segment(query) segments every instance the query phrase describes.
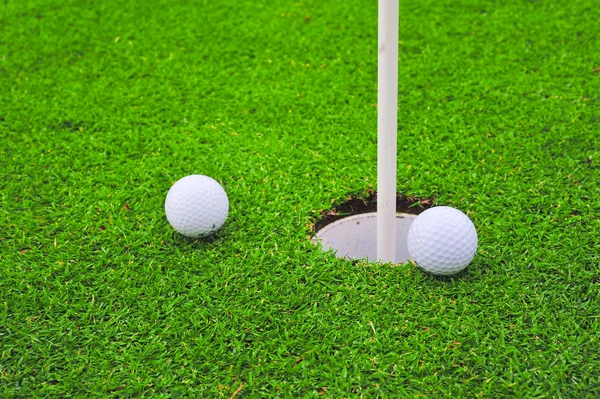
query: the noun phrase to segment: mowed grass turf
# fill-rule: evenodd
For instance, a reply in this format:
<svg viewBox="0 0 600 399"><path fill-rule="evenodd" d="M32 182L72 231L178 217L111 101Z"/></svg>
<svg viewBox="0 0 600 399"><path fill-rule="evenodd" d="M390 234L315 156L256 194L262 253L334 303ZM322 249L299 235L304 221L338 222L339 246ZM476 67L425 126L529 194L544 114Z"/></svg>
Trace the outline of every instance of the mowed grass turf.
<svg viewBox="0 0 600 399"><path fill-rule="evenodd" d="M0 8L0 394L4 397L427 397L596 397L600 395L600 80L599 10L596 1L401 1L399 97L398 191L405 195L436 198L435 204L454 206L468 213L478 229L480 246L473 264L455 278L435 278L412 266L342 261L313 247L308 237L319 213L352 194L376 189L377 9L376 1L190 1L3 0ZM211 240L187 240L173 231L164 217L163 201L172 183L188 174L207 174L224 184L232 206L226 226Z"/></svg>

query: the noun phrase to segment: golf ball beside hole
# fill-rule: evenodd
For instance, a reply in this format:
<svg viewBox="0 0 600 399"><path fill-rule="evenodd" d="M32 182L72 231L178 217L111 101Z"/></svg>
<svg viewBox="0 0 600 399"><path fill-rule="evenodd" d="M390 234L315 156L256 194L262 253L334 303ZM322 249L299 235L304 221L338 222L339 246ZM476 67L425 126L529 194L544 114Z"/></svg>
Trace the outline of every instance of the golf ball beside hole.
<svg viewBox="0 0 600 399"><path fill-rule="evenodd" d="M222 186L215 180L205 175L189 175L177 181L168 192L165 202L165 211L167 219L173 228L182 235L192 238L208 236L222 227L227 217L229 209L228 197Z"/></svg>
<svg viewBox="0 0 600 399"><path fill-rule="evenodd" d="M415 261L420 268L435 275L451 275L457 273L467 267L471 262L476 252L478 243L477 232L471 220L463 213L455 208L444 206L438 206L426 210L415 219L409 228L407 241L409 254Z"/></svg>

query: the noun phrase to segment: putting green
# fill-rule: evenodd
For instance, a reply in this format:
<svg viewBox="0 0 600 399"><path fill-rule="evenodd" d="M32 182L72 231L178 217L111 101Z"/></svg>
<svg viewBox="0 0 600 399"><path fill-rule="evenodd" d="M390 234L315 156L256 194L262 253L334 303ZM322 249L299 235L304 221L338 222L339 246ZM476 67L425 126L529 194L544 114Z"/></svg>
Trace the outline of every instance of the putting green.
<svg viewBox="0 0 600 399"><path fill-rule="evenodd" d="M401 1L400 10L398 161L397 191L411 198L435 198L435 205L451 205L470 215L479 233L479 251L467 271L453 278L434 278L413 266L349 262L314 248L309 235L321 212L353 195L365 196L376 187L377 95L377 3L360 1L242 1L174 0L170 1L7 0L0 7L0 397L335 397L598 397L599 393L600 265L600 95L597 1ZM208 240L189 240L172 231L164 215L164 199L173 182L189 174L205 174L219 181L227 192L231 208L224 228Z"/></svg>

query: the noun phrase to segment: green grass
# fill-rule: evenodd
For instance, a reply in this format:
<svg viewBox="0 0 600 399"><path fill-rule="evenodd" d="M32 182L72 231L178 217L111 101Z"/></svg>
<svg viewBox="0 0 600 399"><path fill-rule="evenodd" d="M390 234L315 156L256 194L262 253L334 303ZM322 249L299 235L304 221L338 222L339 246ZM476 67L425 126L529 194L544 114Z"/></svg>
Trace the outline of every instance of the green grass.
<svg viewBox="0 0 600 399"><path fill-rule="evenodd" d="M0 4L0 391L2 397L332 397L596 397L600 395L600 109L599 9L595 0L563 1L401 1L398 192L437 199L436 204L454 206L469 213L479 232L478 256L464 274L441 280L412 267L344 262L313 247L307 237L317 214L348 194L376 188L377 10L376 1L189 1L4 0ZM232 205L227 224L212 240L190 241L171 231L163 212L164 197L173 182L193 172L211 176L223 183Z"/></svg>

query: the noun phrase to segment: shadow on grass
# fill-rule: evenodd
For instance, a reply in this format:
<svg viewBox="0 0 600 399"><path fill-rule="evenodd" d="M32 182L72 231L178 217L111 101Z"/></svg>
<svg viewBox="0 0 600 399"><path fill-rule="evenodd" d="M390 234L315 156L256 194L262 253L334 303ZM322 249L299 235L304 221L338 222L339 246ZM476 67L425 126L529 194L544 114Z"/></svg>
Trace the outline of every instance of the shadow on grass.
<svg viewBox="0 0 600 399"><path fill-rule="evenodd" d="M460 282L461 283L467 283L481 280L481 278L487 274L489 267L486 265L487 261L476 254L473 260L466 268L455 274L446 276L442 275L435 275L428 272L421 268L417 265L409 262L408 265L418 270L423 277L427 277L431 281L446 283Z"/></svg>
<svg viewBox="0 0 600 399"><path fill-rule="evenodd" d="M190 238L183 235L173 230L171 234L171 242L168 244L177 246L180 249L189 249L196 250L206 248L213 245L216 245L224 238L225 234L220 230L212 234L202 237L194 238Z"/></svg>

